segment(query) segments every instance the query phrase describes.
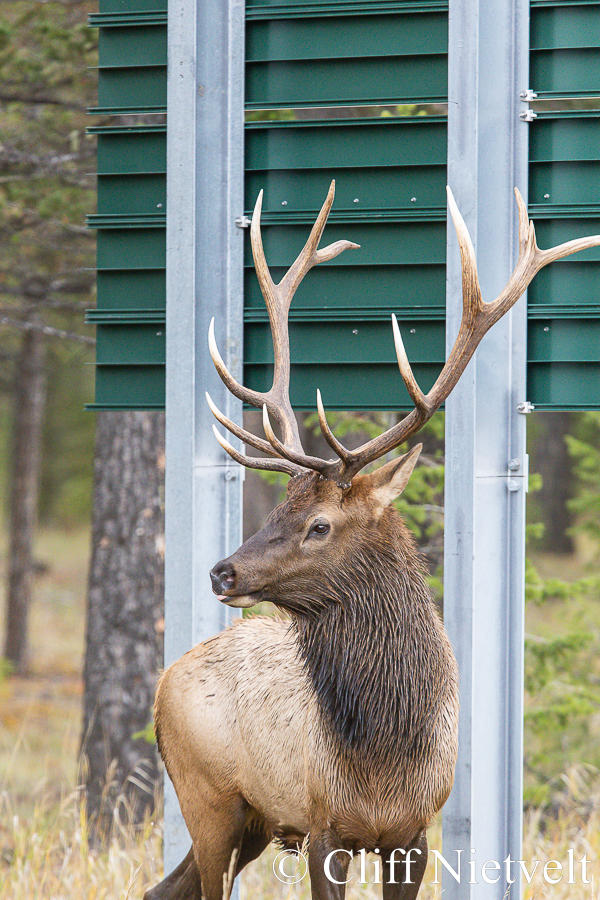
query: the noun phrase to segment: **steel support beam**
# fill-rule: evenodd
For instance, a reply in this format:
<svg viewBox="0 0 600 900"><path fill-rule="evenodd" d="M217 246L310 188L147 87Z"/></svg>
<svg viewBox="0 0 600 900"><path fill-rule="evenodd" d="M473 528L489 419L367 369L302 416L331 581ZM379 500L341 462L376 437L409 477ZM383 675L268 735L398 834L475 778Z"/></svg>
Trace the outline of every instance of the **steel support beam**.
<svg viewBox="0 0 600 900"><path fill-rule="evenodd" d="M487 335L447 404L446 429L445 572L444 617L459 662L461 691L460 744L455 786L443 813L443 857L456 868L461 850L461 880L446 872L443 886L448 900L502 899L507 895L504 859L522 859L522 766L525 496L527 473L524 415L516 409L526 398L526 302L524 297ZM448 180L474 240L484 301L494 299L508 280L518 255L518 218L513 189L516 185L527 201L528 126L518 116L525 109L518 95L528 87L529 0L450 0L449 33L449 125ZM447 265L447 344L449 350L458 330L462 306L460 259L455 235L450 223ZM502 870L487 869L488 883L480 871L487 860L502 862ZM519 877L510 887L510 900L520 897ZM470 859L476 859L476 884L470 884Z"/></svg>
<svg viewBox="0 0 600 900"><path fill-rule="evenodd" d="M210 317L216 318L216 335L220 350L233 375L241 381L243 360L243 232L234 223L243 212L244 45L244 0L170 0L168 15L167 244L166 493L165 654L167 665L200 641L218 632L226 623L226 609L219 604L210 589L209 572L215 562L234 551L241 540L241 468L231 462L212 435L213 419L203 395L207 389L226 416L241 423L241 403L228 393L215 372L206 344ZM165 780L165 872L170 872L189 850L190 841L171 783Z"/></svg>

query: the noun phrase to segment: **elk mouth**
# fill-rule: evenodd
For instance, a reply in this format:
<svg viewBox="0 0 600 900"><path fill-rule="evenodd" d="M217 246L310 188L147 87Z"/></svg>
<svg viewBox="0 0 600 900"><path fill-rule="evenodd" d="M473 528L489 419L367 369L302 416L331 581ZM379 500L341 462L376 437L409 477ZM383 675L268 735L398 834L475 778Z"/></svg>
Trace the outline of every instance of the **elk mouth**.
<svg viewBox="0 0 600 900"><path fill-rule="evenodd" d="M250 593L236 594L218 594L217 599L221 602L230 607L239 608L249 608L262 601L263 588Z"/></svg>

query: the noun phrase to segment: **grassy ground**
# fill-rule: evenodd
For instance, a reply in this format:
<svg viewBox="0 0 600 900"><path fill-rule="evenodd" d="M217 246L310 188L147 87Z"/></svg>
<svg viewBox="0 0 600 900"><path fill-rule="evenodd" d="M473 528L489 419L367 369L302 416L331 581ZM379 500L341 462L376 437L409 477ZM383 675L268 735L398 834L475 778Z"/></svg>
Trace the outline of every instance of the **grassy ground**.
<svg viewBox="0 0 600 900"><path fill-rule="evenodd" d="M126 810L116 810L114 838L107 853L99 854L88 847L85 811L78 786L77 756L80 734L85 592L89 540L87 532L42 533L36 555L49 568L38 579L31 621L31 678L0 678L0 900L123 900L142 897L144 890L161 878L161 832L160 813L135 832L124 825ZM530 811L526 817L524 859L530 867L531 860L567 860L567 849L573 847L577 861L586 852L596 886L577 884L548 885L538 878L540 867L530 885L525 885L524 900L600 900L600 799L591 797L594 775L574 768L566 777L557 771L557 780L562 786L563 805L549 815L542 810ZM247 900L309 900L308 877L296 885L280 884L273 872L273 859L278 850L271 848L243 875L242 890ZM579 612L563 602L544 609L533 608L528 615L527 631L562 631ZM545 558L540 561L545 573L576 577L580 568L577 561ZM378 884L358 885L359 873L355 870L347 895L350 900L370 900L381 895ZM431 862L419 900L441 900L441 885L435 885ZM439 824L430 832L430 846L441 849ZM0 569L5 556L0 542ZM374 873L371 862L367 871L370 880Z"/></svg>

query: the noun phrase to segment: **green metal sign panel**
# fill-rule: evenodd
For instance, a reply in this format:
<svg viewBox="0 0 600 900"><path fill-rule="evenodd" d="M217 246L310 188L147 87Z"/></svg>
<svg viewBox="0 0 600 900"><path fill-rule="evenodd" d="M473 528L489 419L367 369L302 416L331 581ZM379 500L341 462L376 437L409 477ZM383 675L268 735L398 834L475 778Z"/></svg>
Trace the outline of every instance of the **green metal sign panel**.
<svg viewBox="0 0 600 900"><path fill-rule="evenodd" d="M336 200L327 228L328 243L346 237L362 247L312 271L298 291L290 316L293 403L299 408L315 408L316 387L321 388L327 408L386 409L410 405L397 369L390 324L391 311L397 314L415 374L425 390L433 383L444 359L447 141L445 115L401 115L419 110L422 104L447 101L447 4L438 0L293 0L247 5L246 89L247 109L245 203L248 216L260 188L265 190L262 227L266 256L277 282L303 244L333 177L336 181ZM87 314L98 330L96 408L151 408L164 406L165 314L165 217L166 125L141 125L90 129L98 135L98 214L88 220L98 231L98 309ZM540 409L600 408L600 251L594 250L543 269L529 289L528 398ZM599 111L540 112L530 127L530 210L542 247L600 230ZM166 0L103 0L91 22L100 29L99 113L143 114L166 111ZM531 88L542 98L600 96L600 4L531 0ZM245 263L245 380L249 387L264 390L271 384L272 348L266 310L256 281L248 245Z"/></svg>

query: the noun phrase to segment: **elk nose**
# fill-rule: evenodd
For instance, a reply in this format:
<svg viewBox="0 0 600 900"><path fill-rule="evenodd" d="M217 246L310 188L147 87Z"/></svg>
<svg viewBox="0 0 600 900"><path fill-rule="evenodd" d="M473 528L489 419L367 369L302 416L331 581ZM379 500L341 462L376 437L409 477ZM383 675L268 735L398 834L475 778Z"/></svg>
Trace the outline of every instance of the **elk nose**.
<svg viewBox="0 0 600 900"><path fill-rule="evenodd" d="M218 595L221 595L232 589L235 582L235 573L233 565L228 560L217 563L210 573L213 592Z"/></svg>

